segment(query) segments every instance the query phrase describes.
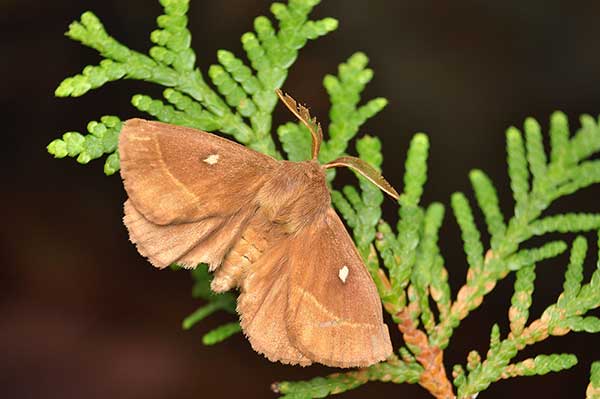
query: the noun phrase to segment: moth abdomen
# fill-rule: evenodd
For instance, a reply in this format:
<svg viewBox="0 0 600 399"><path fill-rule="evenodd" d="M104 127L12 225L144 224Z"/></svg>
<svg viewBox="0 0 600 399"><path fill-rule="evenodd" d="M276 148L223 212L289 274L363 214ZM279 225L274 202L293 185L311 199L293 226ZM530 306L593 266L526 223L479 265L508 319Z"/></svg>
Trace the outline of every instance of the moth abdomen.
<svg viewBox="0 0 600 399"><path fill-rule="evenodd" d="M252 264L258 260L265 250L267 242L263 235L250 227L241 235L239 240L225 257L223 263L216 271L212 282L211 283L211 288L214 292L221 293L240 286L245 274Z"/></svg>

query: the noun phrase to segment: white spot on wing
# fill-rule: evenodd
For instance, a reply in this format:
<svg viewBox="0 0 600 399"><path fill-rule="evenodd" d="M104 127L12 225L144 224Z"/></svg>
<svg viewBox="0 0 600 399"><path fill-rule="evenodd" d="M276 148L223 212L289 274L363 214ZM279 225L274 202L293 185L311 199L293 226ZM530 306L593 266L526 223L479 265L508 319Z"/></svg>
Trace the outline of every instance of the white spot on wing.
<svg viewBox="0 0 600 399"><path fill-rule="evenodd" d="M339 269L338 276L342 282L343 283L345 283L349 273L349 270L347 266L343 266L343 267Z"/></svg>
<svg viewBox="0 0 600 399"><path fill-rule="evenodd" d="M219 159L219 155L217 154L212 154L203 160L206 164L213 165L217 163Z"/></svg>

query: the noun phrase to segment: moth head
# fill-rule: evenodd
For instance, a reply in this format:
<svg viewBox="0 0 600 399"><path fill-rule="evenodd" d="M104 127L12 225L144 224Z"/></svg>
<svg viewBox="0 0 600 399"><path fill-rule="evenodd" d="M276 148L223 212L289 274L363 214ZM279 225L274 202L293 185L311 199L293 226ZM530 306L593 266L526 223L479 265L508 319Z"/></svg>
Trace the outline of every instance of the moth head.
<svg viewBox="0 0 600 399"><path fill-rule="evenodd" d="M347 167L359 173L392 197L397 200L399 199L399 194L384 178L376 169L366 162L357 157L345 156L337 159L321 166L325 169L339 167ZM312 161L317 161L318 155L323 138L323 134L321 126L315 117L311 116L307 108L297 102L290 96L277 89L276 93L289 110L307 127L311 134L312 138Z"/></svg>

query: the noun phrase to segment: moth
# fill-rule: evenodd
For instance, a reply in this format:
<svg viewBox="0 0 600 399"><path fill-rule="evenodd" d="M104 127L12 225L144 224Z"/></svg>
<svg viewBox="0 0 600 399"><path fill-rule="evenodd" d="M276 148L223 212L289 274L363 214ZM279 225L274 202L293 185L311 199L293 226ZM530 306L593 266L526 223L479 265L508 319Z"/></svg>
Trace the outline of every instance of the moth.
<svg viewBox="0 0 600 399"><path fill-rule="evenodd" d="M242 329L254 349L272 361L305 366L315 362L334 367L350 367L367 366L386 359L392 352L388 328L383 321L381 304L375 285L343 223L332 207L325 172L329 168L345 166L354 169L396 199L399 195L376 170L358 158L344 157L322 166L317 159L323 136L322 129L305 107L278 91L279 97L290 110L310 131L312 136L312 159L302 162L278 160L211 133L163 123L132 119L124 124L119 140L121 174L128 197L124 205L124 222L139 252L158 268L164 268L173 263L192 268L204 262L214 274L210 288L218 294L238 287L240 291L237 307Z"/></svg>

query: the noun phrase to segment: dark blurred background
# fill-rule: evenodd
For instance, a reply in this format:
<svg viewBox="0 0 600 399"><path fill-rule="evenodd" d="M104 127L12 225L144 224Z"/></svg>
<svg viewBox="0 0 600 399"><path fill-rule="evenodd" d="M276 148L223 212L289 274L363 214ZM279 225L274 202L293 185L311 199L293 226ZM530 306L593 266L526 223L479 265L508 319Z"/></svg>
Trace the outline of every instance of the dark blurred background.
<svg viewBox="0 0 600 399"><path fill-rule="evenodd" d="M148 36L161 9L157 1L0 0L2 115L3 228L0 234L0 398L269 398L271 381L306 378L332 372L322 367L299 368L273 364L253 352L242 335L214 347L204 347L200 340L203 333L232 317L218 314L187 333L180 329L181 319L201 304L190 297L191 279L186 272L154 271L129 242L121 221L124 192L118 176L104 177L100 160L83 167L71 159L55 160L45 152L46 144L68 130L84 131L86 122L104 115L140 116L128 102L133 93L144 92L159 96L160 90L149 84L126 81L110 84L79 99L54 99L53 91L61 80L100 60L95 52L63 37L69 23L86 10L94 10L111 34L129 46L145 52L150 46ZM483 168L497 183L506 215L512 206L505 164L504 131L511 123L521 127L525 116L536 116L545 128L551 112L560 108L570 116L574 128L581 113L600 114L600 2L544 0L366 1L326 0L313 12L315 17L334 16L342 22L338 31L311 43L303 50L286 83L286 89L309 106L325 122L329 105L321 81L356 50L366 51L376 74L364 97L386 96L391 104L361 130L383 139L386 177L401 188L404 155L412 133L426 131L431 139L430 173L424 200L448 202L451 192L461 190L471 195L467 174L471 168ZM495 384L481 397L496 398L537 394L547 398L583 397L592 360L600 358L599 338L584 333L552 338L527 350L518 359L541 353L570 352L578 354L580 363L569 371L543 376L513 379ZM194 45L202 70L215 61L216 49L227 48L241 55L240 35L251 28L254 16L268 13L269 1L249 0L193 1L189 16ZM513 277L509 276L457 330L445 357L447 367L464 362L469 349L486 352L490 326L497 321L505 334ZM536 317L559 295L567 253L556 260L539 265L532 317ZM463 283L466 268L457 226L448 214L441 239L454 291ZM343 396L349 398L390 396L424 398L430 396L418 386L373 383ZM598 211L598 186L558 202L548 213L567 210ZM395 205L388 199L385 206L386 218L395 220ZM585 274L588 278L595 264L593 243ZM289 121L290 115L278 107L277 122Z"/></svg>

